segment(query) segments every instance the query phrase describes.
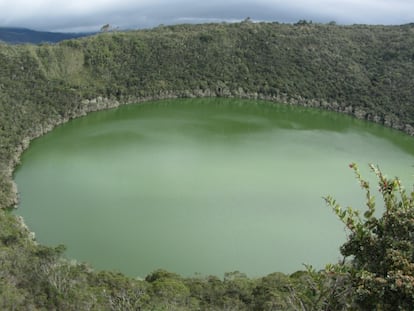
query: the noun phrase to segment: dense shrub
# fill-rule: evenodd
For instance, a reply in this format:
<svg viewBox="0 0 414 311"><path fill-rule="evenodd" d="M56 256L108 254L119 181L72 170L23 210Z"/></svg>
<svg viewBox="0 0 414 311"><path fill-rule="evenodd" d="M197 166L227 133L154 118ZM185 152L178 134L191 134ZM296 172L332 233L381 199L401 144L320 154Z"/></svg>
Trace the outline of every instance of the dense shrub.
<svg viewBox="0 0 414 311"><path fill-rule="evenodd" d="M375 217L376 202L369 184L361 175L356 164L352 163L350 166L354 171L359 183L366 193L366 210L363 214L357 209L348 208L344 209L331 198L326 198L328 203L346 226L349 231L348 241L340 248L342 254L350 260L341 267L346 269L346 273L350 280L353 293L352 298L353 303L364 310L411 310L414 306L414 191L408 192L403 186L398 178L388 178L375 166L371 165L372 170L378 178L378 190L382 196L385 212L379 217Z"/></svg>

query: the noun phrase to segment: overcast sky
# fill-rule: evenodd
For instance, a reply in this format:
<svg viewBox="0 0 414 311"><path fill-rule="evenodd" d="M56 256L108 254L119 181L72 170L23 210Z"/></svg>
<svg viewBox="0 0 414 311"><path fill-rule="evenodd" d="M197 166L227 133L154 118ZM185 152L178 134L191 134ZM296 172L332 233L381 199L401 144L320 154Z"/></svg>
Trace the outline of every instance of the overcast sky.
<svg viewBox="0 0 414 311"><path fill-rule="evenodd" d="M83 31L98 31L102 25L107 24L124 29L148 28L162 24L215 22L225 21L230 22L243 20L248 17L255 21L274 21L291 23L302 19L325 23L331 21L335 21L339 24L402 24L414 22L414 0L245 0L99 0L0 0L0 27L12 26L25 27L40 30L72 32Z"/></svg>

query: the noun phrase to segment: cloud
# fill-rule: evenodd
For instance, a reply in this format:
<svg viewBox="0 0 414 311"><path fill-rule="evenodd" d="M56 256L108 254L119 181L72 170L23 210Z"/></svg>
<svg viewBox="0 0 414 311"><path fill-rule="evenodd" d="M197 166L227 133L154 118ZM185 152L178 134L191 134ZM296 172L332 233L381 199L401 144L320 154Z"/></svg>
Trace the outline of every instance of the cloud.
<svg viewBox="0 0 414 311"><path fill-rule="evenodd" d="M191 23L215 21L238 21L250 16L253 20L262 21L295 22L302 19L320 22L336 21L342 24L362 23L369 24L400 24L414 22L414 0L289 0L220 0L129 0L73 0L69 1L51 0L1 0L0 5L0 26L20 26L43 30L62 31L73 31L98 30L100 26L107 23L122 28L139 28L156 26L160 24Z"/></svg>
<svg viewBox="0 0 414 311"><path fill-rule="evenodd" d="M332 19L344 24L357 23L380 24L402 24L414 21L414 2L405 0L390 1L386 0L339 0L335 1L325 0L305 2L310 5L308 13L313 14L317 17L325 19L330 17Z"/></svg>

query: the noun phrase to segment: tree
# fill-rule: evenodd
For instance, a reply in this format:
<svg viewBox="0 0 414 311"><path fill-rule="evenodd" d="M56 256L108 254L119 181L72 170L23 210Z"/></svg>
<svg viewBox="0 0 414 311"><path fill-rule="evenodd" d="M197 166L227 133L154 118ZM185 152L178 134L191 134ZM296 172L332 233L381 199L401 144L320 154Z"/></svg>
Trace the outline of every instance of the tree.
<svg viewBox="0 0 414 311"><path fill-rule="evenodd" d="M341 266L347 268L347 273L351 280L352 294L353 303L359 308L366 310L412 310L414 306L414 191L408 194L398 178L387 178L376 165L369 166L378 179L379 191L383 199L385 210L380 218L375 217L376 203L368 181L363 179L356 164L352 163L349 167L354 170L355 175L361 187L366 193L366 210L361 218L360 212L349 207L344 209L330 197L325 198L328 205L332 207L335 213L346 226L349 231L348 241L340 247L341 253L347 258L352 258Z"/></svg>

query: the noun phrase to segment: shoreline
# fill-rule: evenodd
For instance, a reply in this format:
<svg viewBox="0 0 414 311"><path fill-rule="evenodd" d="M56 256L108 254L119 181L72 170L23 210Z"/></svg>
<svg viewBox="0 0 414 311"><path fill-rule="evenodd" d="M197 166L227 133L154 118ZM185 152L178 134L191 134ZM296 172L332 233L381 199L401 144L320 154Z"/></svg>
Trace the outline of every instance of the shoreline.
<svg viewBox="0 0 414 311"><path fill-rule="evenodd" d="M340 104L335 102L331 103L321 100L312 99L310 100L298 96L290 97L286 94L276 95L269 95L257 93L245 93L241 90L234 91L220 89L215 91L208 90L178 91L167 91L154 96L139 97L131 96L124 101L120 101L116 99L111 99L99 96L95 98L81 100L81 108L68 111L69 116L52 120L47 124L40 124L32 136L25 136L16 147L10 161L6 167L6 171L4 175L11 184L11 192L9 195L10 206L2 207L5 209L17 209L19 203L18 188L13 178L14 172L20 163L21 156L26 149L29 148L31 141L48 133L58 126L62 125L74 119L85 116L90 113L100 111L117 108L124 105L138 104L161 100L187 98L229 98L267 101L276 104L281 104L319 109L345 114L364 121L376 123L385 127L400 131L410 136L414 136L414 128L408 124L401 124L396 116L392 115L378 115L371 112L367 112L361 108L350 105Z"/></svg>

